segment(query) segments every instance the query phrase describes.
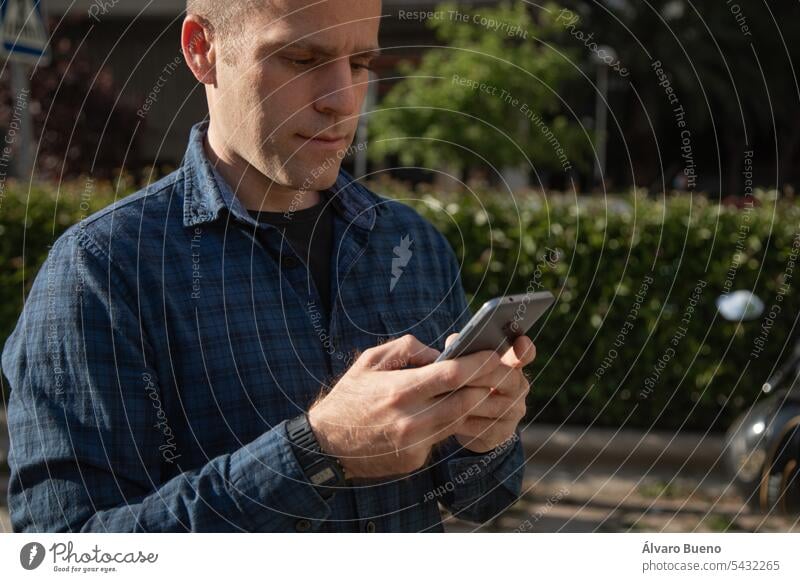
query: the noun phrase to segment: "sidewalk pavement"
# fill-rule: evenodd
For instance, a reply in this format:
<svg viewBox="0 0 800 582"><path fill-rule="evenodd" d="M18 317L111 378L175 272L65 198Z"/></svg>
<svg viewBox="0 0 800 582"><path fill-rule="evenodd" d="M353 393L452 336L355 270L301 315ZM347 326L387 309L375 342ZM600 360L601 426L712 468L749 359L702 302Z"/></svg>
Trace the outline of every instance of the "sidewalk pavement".
<svg viewBox="0 0 800 582"><path fill-rule="evenodd" d="M524 428L522 432L522 440L529 463L550 463L557 462L572 466L642 471L652 467L662 471L678 471L682 474L723 474L722 457L725 446L723 436L689 432L646 431L630 429L589 428L568 426L537 425Z"/></svg>
<svg viewBox="0 0 800 582"><path fill-rule="evenodd" d="M740 494L732 487L721 463L725 440L720 436L707 436L700 434L626 431L545 426L539 426L523 430L522 439L528 460L521 498L500 517L480 527L454 518L446 523L446 531L525 532L775 532L800 531L800 518L760 514L751 511Z"/></svg>

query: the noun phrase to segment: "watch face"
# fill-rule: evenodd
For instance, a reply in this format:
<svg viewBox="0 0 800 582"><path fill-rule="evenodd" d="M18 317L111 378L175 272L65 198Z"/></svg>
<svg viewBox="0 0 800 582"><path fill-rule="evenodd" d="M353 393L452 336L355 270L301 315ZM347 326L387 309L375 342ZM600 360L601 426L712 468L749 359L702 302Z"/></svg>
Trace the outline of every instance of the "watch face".
<svg viewBox="0 0 800 582"><path fill-rule="evenodd" d="M337 476L335 472L329 467L324 467L319 471L310 476L310 481L315 485L323 485L326 483L337 480Z"/></svg>

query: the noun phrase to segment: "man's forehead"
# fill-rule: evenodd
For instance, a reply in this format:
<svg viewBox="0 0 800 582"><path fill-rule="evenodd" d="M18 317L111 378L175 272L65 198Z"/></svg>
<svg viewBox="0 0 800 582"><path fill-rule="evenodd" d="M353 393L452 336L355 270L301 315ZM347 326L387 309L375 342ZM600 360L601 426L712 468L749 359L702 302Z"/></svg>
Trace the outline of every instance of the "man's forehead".
<svg viewBox="0 0 800 582"><path fill-rule="evenodd" d="M256 44L266 48L279 49L283 47L294 46L313 49L334 55L374 50L378 49L378 33L381 15L381 3L377 0L283 0L269 3L271 8L263 13L264 18L259 18L255 28Z"/></svg>

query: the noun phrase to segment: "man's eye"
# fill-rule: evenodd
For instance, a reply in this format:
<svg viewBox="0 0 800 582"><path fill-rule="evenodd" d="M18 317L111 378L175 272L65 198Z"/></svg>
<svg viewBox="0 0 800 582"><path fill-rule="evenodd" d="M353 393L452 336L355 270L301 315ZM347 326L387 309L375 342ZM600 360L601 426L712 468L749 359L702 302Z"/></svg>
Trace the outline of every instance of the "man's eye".
<svg viewBox="0 0 800 582"><path fill-rule="evenodd" d="M286 58L290 63L294 65L303 67L312 65L316 61L313 57L311 58L302 59L290 58Z"/></svg>
<svg viewBox="0 0 800 582"><path fill-rule="evenodd" d="M351 63L351 67L353 70L360 71L371 71L372 69L371 65L360 63Z"/></svg>

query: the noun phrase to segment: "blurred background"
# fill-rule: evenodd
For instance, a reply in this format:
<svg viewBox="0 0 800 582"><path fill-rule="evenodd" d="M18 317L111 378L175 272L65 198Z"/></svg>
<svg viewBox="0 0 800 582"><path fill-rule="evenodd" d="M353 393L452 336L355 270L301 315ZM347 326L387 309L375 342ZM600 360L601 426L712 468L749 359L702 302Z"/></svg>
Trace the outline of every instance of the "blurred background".
<svg viewBox="0 0 800 582"><path fill-rule="evenodd" d="M379 193L411 204L447 236L462 262L462 279L473 309L498 294L550 289L558 303L533 333L538 351L524 440L529 460L523 499L481 531L787 531L799 528L788 497L798 471L779 467L787 493L760 503L764 450L786 451L795 433L776 425L776 410L794 418L791 392L799 372L794 359L798 308L796 263L800 249L800 86L798 82L800 3L793 1L578 0L437 3L384 0L381 45L360 130L345 167ZM55 237L82 218L180 166L191 125L207 116L204 93L183 63L178 46L184 3L179 0L48 0L20 21L3 7L4 54L0 80L0 234L0 346L13 328L30 285ZM0 408L0 531L9 531L6 504L8 434ZM772 412L744 423L752 438L745 444L724 438L738 418L766 402ZM718 298L731 298L736 291L753 292L756 297L739 295L741 311L722 312ZM35 49L21 55L9 39L25 37ZM451 531L471 531L477 527L448 519Z"/></svg>

